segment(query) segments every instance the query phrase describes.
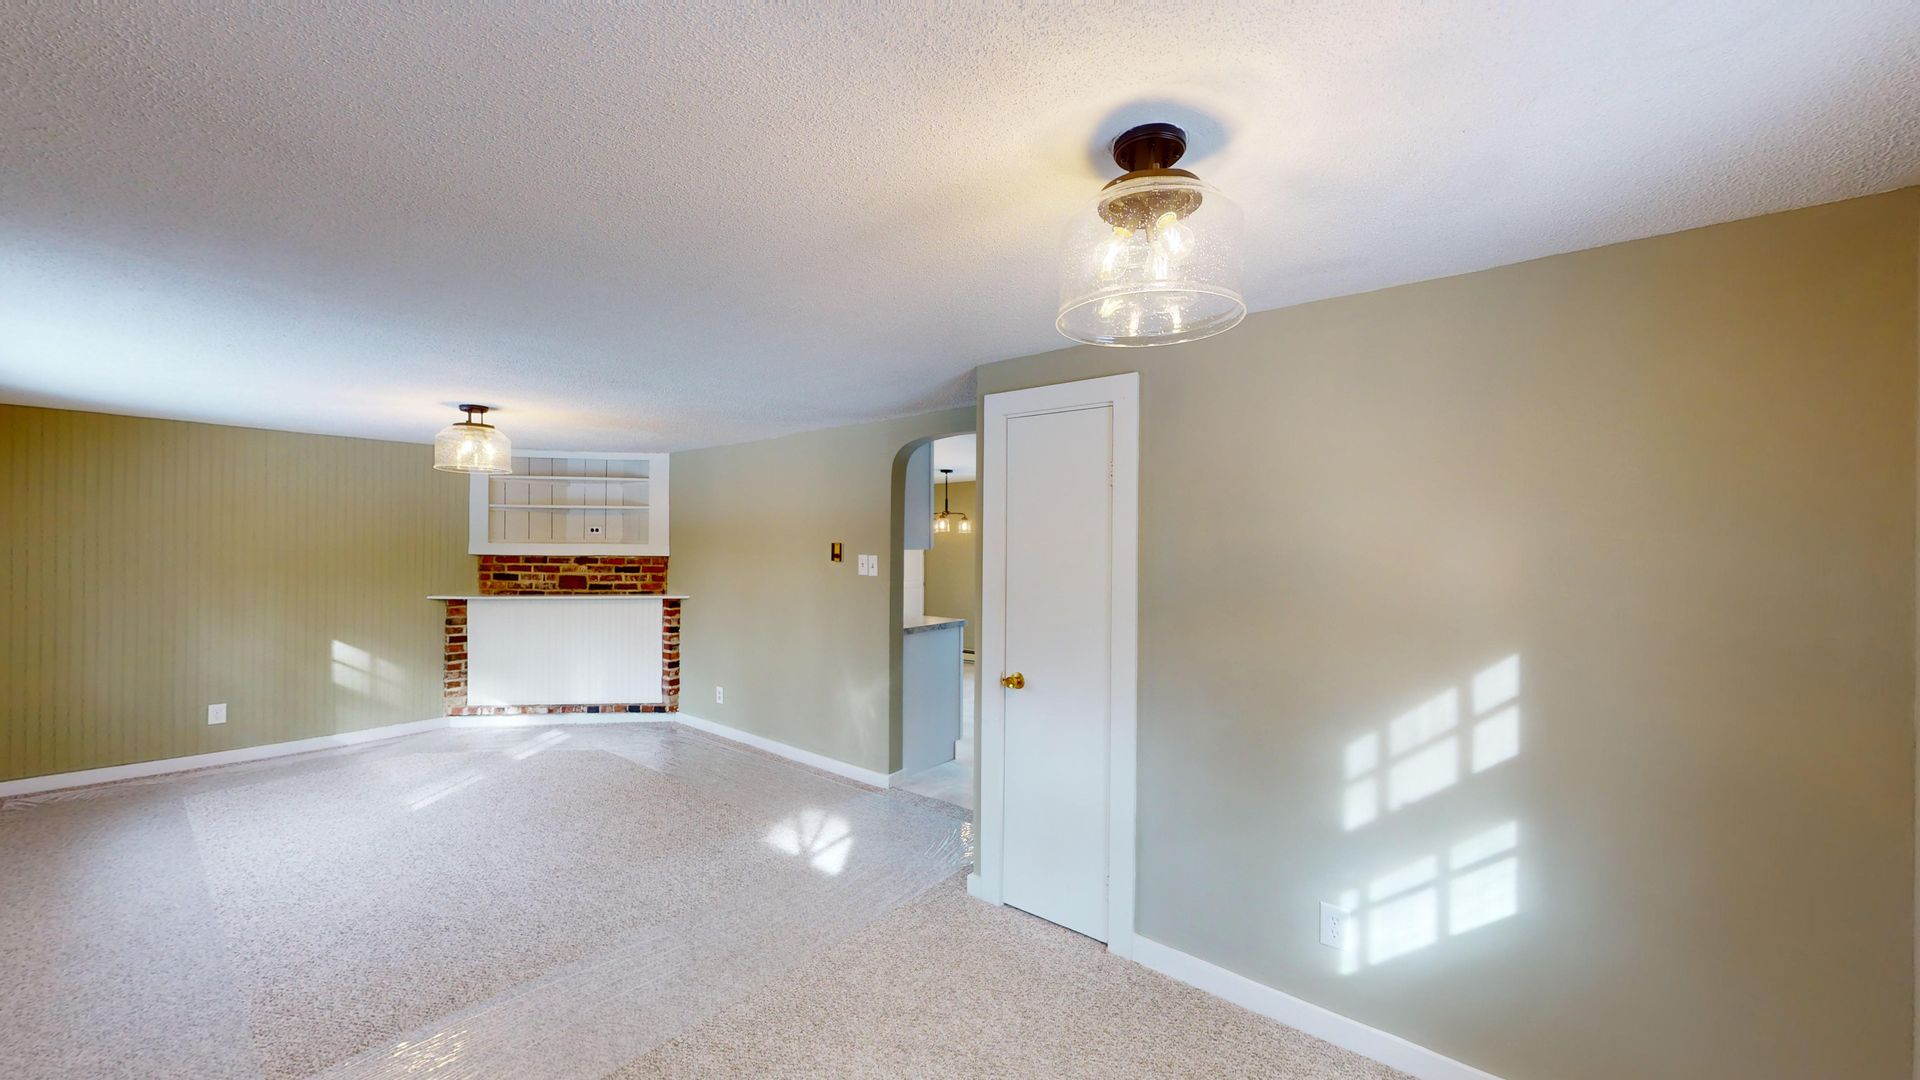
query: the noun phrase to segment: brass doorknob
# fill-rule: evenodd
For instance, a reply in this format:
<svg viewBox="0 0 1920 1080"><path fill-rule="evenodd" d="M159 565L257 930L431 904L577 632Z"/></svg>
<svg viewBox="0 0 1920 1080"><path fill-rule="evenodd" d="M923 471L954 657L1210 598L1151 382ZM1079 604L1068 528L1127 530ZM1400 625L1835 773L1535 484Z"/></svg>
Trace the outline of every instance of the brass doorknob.
<svg viewBox="0 0 1920 1080"><path fill-rule="evenodd" d="M1015 672L1000 678L1000 684L1005 688L1018 690L1025 688L1026 682L1023 673Z"/></svg>

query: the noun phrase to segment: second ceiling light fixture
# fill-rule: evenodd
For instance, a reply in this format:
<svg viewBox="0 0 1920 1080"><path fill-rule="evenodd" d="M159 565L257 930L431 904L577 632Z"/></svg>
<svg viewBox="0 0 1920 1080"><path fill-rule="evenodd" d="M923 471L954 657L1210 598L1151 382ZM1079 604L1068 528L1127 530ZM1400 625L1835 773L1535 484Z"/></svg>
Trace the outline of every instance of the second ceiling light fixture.
<svg viewBox="0 0 1920 1080"><path fill-rule="evenodd" d="M943 474L942 509L933 515L933 531L937 533L959 532L969 534L972 530L972 525L965 514L951 511L949 498L951 473L955 470L948 468L938 470Z"/></svg>

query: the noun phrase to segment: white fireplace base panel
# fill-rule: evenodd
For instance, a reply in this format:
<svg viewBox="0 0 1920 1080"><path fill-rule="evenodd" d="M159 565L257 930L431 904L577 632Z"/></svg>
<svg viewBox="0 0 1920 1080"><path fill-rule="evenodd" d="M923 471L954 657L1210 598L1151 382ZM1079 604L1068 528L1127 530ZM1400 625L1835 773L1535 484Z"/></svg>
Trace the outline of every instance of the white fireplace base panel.
<svg viewBox="0 0 1920 1080"><path fill-rule="evenodd" d="M590 597L512 598L469 600L467 630L469 706L548 705L615 703L649 704L662 702L662 604L655 599Z"/></svg>

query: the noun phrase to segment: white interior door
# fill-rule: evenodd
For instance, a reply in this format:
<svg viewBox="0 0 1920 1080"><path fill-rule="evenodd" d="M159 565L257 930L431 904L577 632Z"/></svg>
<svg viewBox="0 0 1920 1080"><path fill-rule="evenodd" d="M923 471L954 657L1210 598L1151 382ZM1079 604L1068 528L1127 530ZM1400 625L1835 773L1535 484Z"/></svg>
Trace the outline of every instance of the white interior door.
<svg viewBox="0 0 1920 1080"><path fill-rule="evenodd" d="M985 395L981 420L981 663L977 734L979 848L967 890L990 903L1010 903L1105 942L1118 955L1133 956L1136 860L1138 527L1139 513L1139 376L1123 374ZM1020 690L1002 686L1001 678L1018 672L1026 683Z"/></svg>
<svg viewBox="0 0 1920 1080"><path fill-rule="evenodd" d="M1008 418L1006 425L1004 670L1024 676L1024 689L1001 689L1004 732L1004 814L1003 898L1006 903L1100 940L1107 940L1110 685L1112 676L1111 599L1113 408L1105 406Z"/></svg>

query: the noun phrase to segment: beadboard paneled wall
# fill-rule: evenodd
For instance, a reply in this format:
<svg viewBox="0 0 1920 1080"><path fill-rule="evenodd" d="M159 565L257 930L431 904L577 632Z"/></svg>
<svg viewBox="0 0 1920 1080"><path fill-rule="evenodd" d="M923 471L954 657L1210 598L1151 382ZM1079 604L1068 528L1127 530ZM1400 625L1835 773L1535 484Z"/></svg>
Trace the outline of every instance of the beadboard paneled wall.
<svg viewBox="0 0 1920 1080"><path fill-rule="evenodd" d="M442 607L426 595L471 590L476 563L466 552L466 479L433 471L428 446L0 405L0 551L5 557L0 625L0 780L238 748L441 716ZM225 726L206 725L208 704L228 704Z"/></svg>

